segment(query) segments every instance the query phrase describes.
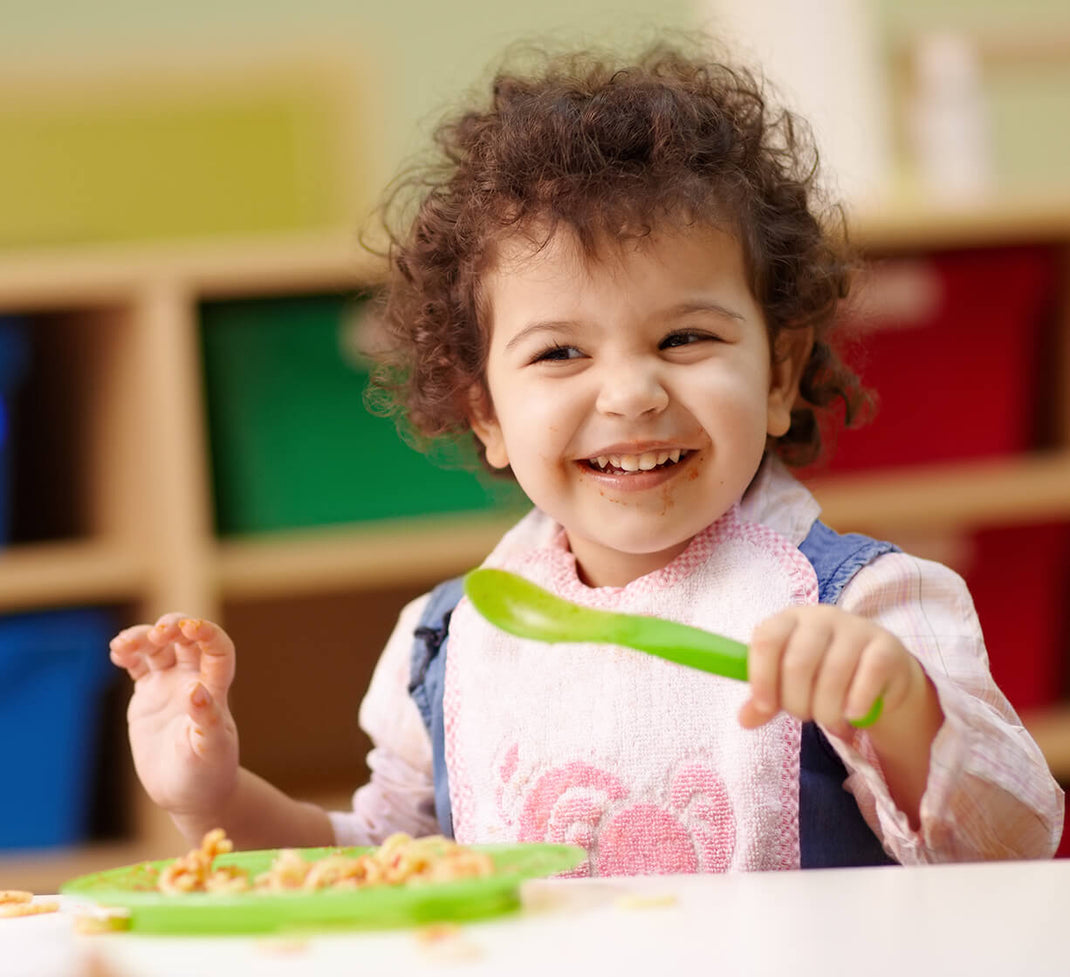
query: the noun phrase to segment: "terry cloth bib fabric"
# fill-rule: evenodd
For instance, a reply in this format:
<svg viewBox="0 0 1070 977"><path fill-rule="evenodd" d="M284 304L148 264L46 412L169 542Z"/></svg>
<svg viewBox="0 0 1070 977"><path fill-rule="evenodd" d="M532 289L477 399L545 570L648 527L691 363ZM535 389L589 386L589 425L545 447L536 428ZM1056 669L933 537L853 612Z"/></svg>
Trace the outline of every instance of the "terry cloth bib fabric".
<svg viewBox="0 0 1070 977"><path fill-rule="evenodd" d="M549 645L517 638L492 627L463 599L451 616L444 700L445 751L455 836L460 843L548 841L580 844L590 856L576 874L609 875L799 868L799 764L801 723L783 714L757 730L742 730L736 716L748 693L745 684L669 663L643 653L608 645ZM580 583L562 532L538 512L528 516L506 535L484 565L511 570L564 597L592 607L667 617L746 641L756 624L787 606L818 603L815 571L798 549L767 527L742 521L735 507L700 535L669 565L622 588L589 589Z"/></svg>

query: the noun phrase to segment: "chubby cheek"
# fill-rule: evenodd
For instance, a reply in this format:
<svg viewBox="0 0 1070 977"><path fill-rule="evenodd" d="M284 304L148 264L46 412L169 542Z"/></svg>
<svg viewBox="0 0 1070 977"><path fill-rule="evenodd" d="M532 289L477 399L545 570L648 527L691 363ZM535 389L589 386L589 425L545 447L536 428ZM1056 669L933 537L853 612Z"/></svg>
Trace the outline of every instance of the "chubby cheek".
<svg viewBox="0 0 1070 977"><path fill-rule="evenodd" d="M729 440L739 443L755 440L764 445L768 414L768 406L764 391L768 381L741 371L727 377L720 377L718 382L704 390L693 392L688 405L692 413L706 429L714 442Z"/></svg>

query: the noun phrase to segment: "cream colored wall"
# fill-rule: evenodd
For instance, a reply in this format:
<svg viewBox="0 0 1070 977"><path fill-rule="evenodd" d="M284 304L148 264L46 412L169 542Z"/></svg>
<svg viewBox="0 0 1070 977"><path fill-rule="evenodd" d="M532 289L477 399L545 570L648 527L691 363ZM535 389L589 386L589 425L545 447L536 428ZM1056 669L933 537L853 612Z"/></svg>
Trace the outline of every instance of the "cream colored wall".
<svg viewBox="0 0 1070 977"><path fill-rule="evenodd" d="M402 162L424 145L433 120L465 89L486 75L488 66L508 44L520 38L625 43L665 27L686 29L707 22L716 0L545 0L534 5L485 0L399 0L389 3L360 0L188 0L181 4L146 3L141 0L52 0L3 0L0 58L0 179L0 248L87 240L291 230L303 226L351 227ZM984 95L991 135L991 163L999 192L1064 187L1070 163L1070 7L1062 0L868 0L879 39L879 72L889 84L887 136L895 154L888 182L900 188L915 178L905 134L907 107L897 69L909 39L934 28L980 32L984 37L1042 44L1041 56L998 60L985 68ZM296 78L297 96L285 105L244 105L241 121L206 123L214 136L191 124L184 145L203 144L206 151L183 158L174 125L161 122L152 140L136 127L137 112L151 112L151 86L168 77L180 87L193 77L209 95L195 106L201 120L221 100L211 94L255 85L272 72ZM32 129L42 99L65 100L68 114L85 98L84 124L75 138ZM110 85L124 94L129 152L101 121L99 93ZM811 0L816 10L828 10L844 0Z"/></svg>

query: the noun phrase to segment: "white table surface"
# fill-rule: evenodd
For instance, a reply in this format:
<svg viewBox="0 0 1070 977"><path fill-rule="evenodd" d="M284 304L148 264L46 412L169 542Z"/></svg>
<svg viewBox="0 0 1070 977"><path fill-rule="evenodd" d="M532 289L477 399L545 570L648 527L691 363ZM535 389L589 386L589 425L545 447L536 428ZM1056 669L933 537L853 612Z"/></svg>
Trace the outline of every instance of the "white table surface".
<svg viewBox="0 0 1070 977"><path fill-rule="evenodd" d="M1070 860L1066 861L625 879L535 881L524 886L524 908L511 916L466 925L433 943L414 930L300 937L152 937L128 933L88 936L74 932L74 904L64 899L61 913L0 920L0 975L6 977L188 977L391 975L551 975L618 973L744 975L879 977L1070 975Z"/></svg>

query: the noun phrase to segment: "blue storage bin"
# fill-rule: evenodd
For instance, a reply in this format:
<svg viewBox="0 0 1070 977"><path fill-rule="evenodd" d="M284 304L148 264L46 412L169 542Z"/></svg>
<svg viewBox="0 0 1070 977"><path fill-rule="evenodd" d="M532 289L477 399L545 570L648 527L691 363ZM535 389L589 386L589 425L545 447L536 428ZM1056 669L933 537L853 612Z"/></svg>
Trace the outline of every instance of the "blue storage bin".
<svg viewBox="0 0 1070 977"><path fill-rule="evenodd" d="M108 657L108 642L113 632L111 616L101 609L72 609L0 617L0 780L4 802L0 806L0 849L35 848L73 844L85 840L89 831L102 701L106 685L116 672Z"/></svg>
<svg viewBox="0 0 1070 977"><path fill-rule="evenodd" d="M26 324L20 319L12 317L0 317L0 544L6 543L9 537L10 523L11 451L12 416L15 397L29 367L30 350Z"/></svg>

